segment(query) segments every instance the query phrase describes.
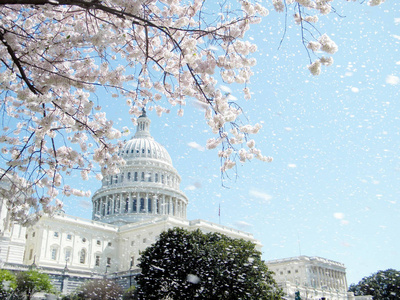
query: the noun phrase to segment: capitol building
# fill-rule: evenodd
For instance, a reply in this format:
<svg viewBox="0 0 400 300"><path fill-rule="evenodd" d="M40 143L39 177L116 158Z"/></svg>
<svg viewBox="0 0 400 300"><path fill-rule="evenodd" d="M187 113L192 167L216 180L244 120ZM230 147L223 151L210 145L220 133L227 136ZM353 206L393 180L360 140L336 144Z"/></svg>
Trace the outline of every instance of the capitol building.
<svg viewBox="0 0 400 300"><path fill-rule="evenodd" d="M257 250L261 251L262 244L252 234L203 220L187 220L188 199L180 188L181 177L173 166L171 157L164 147L154 140L150 133L150 121L145 112L139 117L135 135L123 145L119 153L127 163L120 168L120 174L103 178L101 188L95 192L92 198L92 220L76 217L60 212L51 217L44 216L34 225L26 228L9 222L8 213L5 201L0 200L0 268L18 272L33 268L37 268L50 276L56 288L63 294L72 293L84 280L100 278L115 279L122 287L127 288L135 284L135 277L140 271L137 266L140 252L155 242L162 231L175 227L180 227L191 231L198 229L204 232L216 232L255 243ZM302 299L319 299L334 300L355 299L347 291L345 268L342 264L321 258L303 257L267 262L268 267L275 272L275 278L286 294L286 299L294 299L296 290L300 292ZM0 184L2 188L7 188L8 183L3 180Z"/></svg>

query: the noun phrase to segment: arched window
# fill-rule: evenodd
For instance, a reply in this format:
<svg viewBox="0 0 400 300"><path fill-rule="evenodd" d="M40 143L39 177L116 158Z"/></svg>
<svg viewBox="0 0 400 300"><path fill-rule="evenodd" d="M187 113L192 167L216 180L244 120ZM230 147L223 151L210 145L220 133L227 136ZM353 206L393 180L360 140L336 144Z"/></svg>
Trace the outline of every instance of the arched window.
<svg viewBox="0 0 400 300"><path fill-rule="evenodd" d="M127 179L129 182L131 178L131 174L129 171L127 174Z"/></svg>
<svg viewBox="0 0 400 300"><path fill-rule="evenodd" d="M64 253L65 254L64 258L66 262L70 262L71 260L72 250L69 246L68 248L65 248Z"/></svg>
<svg viewBox="0 0 400 300"><path fill-rule="evenodd" d="M80 252L80 256L79 254L80 259L79 260L81 264L85 264L86 260L86 250L84 249L83 248Z"/></svg>
<svg viewBox="0 0 400 300"><path fill-rule="evenodd" d="M58 246L54 245L51 248L51 259L53 260L57 260L58 256Z"/></svg>
<svg viewBox="0 0 400 300"><path fill-rule="evenodd" d="M152 212L152 199L150 198L148 198L148 212Z"/></svg>
<svg viewBox="0 0 400 300"><path fill-rule="evenodd" d="M155 173L155 182L158 182L158 173Z"/></svg>
<svg viewBox="0 0 400 300"><path fill-rule="evenodd" d="M135 172L134 175L134 181L138 181L138 172Z"/></svg>

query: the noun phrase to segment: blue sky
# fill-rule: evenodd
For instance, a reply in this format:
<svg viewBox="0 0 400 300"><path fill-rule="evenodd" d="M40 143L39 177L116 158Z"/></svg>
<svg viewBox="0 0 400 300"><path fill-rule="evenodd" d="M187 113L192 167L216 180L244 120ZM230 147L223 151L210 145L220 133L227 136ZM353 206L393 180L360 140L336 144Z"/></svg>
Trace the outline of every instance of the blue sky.
<svg viewBox="0 0 400 300"><path fill-rule="evenodd" d="M323 68L321 76L313 77L307 69L308 57L301 43L298 26L289 24L282 46L278 49L284 30L284 15L273 11L246 36L258 44L257 65L250 86L254 94L251 101L241 100L239 93L233 92L252 123L262 122L263 128L254 138L264 154L275 157L272 163L253 161L237 168L237 173L224 183L228 188L222 187L216 150L204 151L191 147L195 143L204 146L211 133L203 119L203 113L192 106L189 100L183 117L178 117L175 110L161 118L150 112L149 116L152 120L151 132L155 139L166 147L182 179L181 187L189 198L188 219L199 218L219 223L218 207L221 206L221 224L251 232L263 245L263 259L268 260L303 255L323 257L344 263L347 268L348 283L354 283L376 271L391 268L400 269L400 217L400 141L399 56L400 30L400 3L391 0L376 8L355 2L334 1L337 13L322 17L317 25L321 33L327 32L338 45L339 50L334 56L334 66ZM99 100L109 116L115 120L117 127L132 126L124 103L104 93ZM80 206L76 207L76 199L66 199L66 213L91 218L91 199L78 199ZM101 186L99 182L92 180L82 184L94 190Z"/></svg>

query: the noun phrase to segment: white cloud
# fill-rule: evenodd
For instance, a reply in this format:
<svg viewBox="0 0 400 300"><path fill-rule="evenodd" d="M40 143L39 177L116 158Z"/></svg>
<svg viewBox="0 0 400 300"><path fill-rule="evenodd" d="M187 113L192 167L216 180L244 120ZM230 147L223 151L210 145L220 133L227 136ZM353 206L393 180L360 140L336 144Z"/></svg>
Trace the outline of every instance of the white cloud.
<svg viewBox="0 0 400 300"><path fill-rule="evenodd" d="M351 90L352 92L357 93L359 92L359 88L355 87L352 87Z"/></svg>
<svg viewBox="0 0 400 300"><path fill-rule="evenodd" d="M236 227L244 229L244 228L248 228L253 226L253 225L244 221L236 221L234 224Z"/></svg>
<svg viewBox="0 0 400 300"><path fill-rule="evenodd" d="M341 220L344 219L344 214L339 212L333 214L334 218Z"/></svg>
<svg viewBox="0 0 400 300"><path fill-rule="evenodd" d="M206 149L197 143L195 142L190 142L189 141L188 146L199 151L203 151Z"/></svg>
<svg viewBox="0 0 400 300"><path fill-rule="evenodd" d="M249 189L249 195L257 198L267 202L271 202L270 201L272 198L272 196L266 193L251 189L250 191Z"/></svg>
<svg viewBox="0 0 400 300"><path fill-rule="evenodd" d="M192 190L196 190L196 187L194 185L190 185L186 187L185 186L185 190L192 191Z"/></svg>
<svg viewBox="0 0 400 300"><path fill-rule="evenodd" d="M386 78L386 83L393 85L396 85L400 83L400 78L397 76L392 75L388 75Z"/></svg>
<svg viewBox="0 0 400 300"><path fill-rule="evenodd" d="M288 164L288 167L291 168L296 168L297 167L296 164Z"/></svg>

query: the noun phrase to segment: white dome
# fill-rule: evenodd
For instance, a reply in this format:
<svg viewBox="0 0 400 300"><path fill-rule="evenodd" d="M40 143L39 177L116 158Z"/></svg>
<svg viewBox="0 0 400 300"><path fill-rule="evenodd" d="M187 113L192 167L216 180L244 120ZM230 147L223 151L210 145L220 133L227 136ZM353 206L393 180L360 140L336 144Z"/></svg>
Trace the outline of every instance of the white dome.
<svg viewBox="0 0 400 300"><path fill-rule="evenodd" d="M141 157L154 159L163 161L167 163L172 165L172 161L169 154L166 149L152 138L137 138L133 137L133 138L126 142L124 146L119 155L120 155L126 160L136 159Z"/></svg>
<svg viewBox="0 0 400 300"><path fill-rule="evenodd" d="M93 219L108 223L119 224L125 224L144 220L161 215L167 215L182 218L186 218L186 207L188 202L186 197L179 187L181 179L178 173L173 166L171 158L167 150L152 137L149 130L151 122L144 111L142 115L138 119L137 130L133 138L127 141L119 153L125 160L126 164L121 168L119 175L109 176L103 179L102 186L94 195L92 199L93 205Z"/></svg>

